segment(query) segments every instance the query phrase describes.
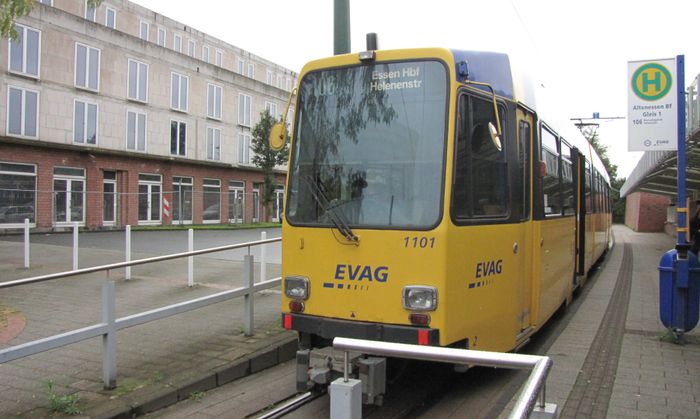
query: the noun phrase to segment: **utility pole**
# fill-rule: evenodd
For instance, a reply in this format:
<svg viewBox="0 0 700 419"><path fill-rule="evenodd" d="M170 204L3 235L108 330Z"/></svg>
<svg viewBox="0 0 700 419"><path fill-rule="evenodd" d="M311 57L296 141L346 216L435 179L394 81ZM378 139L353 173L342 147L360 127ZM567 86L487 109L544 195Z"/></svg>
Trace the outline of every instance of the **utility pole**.
<svg viewBox="0 0 700 419"><path fill-rule="evenodd" d="M350 6L349 4L350 0L334 0L334 55L338 55L348 53L351 51L350 40Z"/></svg>

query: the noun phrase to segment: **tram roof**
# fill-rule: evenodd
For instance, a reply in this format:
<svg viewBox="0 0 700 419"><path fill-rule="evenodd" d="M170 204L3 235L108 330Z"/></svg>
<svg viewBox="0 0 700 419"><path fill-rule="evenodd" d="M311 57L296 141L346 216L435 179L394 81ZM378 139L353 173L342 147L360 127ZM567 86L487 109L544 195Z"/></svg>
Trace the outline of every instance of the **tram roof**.
<svg viewBox="0 0 700 419"><path fill-rule="evenodd" d="M492 86L497 95L522 103L531 108L536 110L536 104L534 88L529 74L521 69L507 53L461 50L452 49L452 53L459 78L464 76L459 70L466 71L468 80L477 82L486 83ZM484 87L483 90L489 91Z"/></svg>
<svg viewBox="0 0 700 419"><path fill-rule="evenodd" d="M549 118L546 109L539 109L536 90L529 73L522 69L508 54L494 52L451 50L454 57L458 78L463 77L466 71L467 80L490 84L493 88L497 95L519 102L538 113L538 117L554 130L571 145L583 153L592 164L605 178L609 183L609 177L602 162L588 142L579 131L568 124L557 124ZM488 92L488 88L477 87Z"/></svg>

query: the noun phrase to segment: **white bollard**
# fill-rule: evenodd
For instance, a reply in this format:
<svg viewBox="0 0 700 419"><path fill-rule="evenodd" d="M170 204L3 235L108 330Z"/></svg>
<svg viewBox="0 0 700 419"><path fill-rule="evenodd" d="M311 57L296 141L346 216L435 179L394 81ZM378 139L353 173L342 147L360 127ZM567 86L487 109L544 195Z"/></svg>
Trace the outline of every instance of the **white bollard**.
<svg viewBox="0 0 700 419"><path fill-rule="evenodd" d="M333 419L362 419L362 381L355 379L350 379L346 381L341 377L332 382L329 389L330 397L330 417Z"/></svg>
<svg viewBox="0 0 700 419"><path fill-rule="evenodd" d="M194 284L193 279L194 272L193 271L193 267L194 257L189 255L188 260L188 286L192 288ZM193 229L188 229L188 251L191 252L194 250L194 236Z"/></svg>
<svg viewBox="0 0 700 419"><path fill-rule="evenodd" d="M77 223L74 223L73 226L73 270L77 270L78 268L78 249L79 245L78 236L78 232L79 228Z"/></svg>
<svg viewBox="0 0 700 419"><path fill-rule="evenodd" d="M260 266L260 282L265 281L266 279L266 246L264 243L262 246L261 244ZM261 240L266 240L266 231L262 231L264 232L261 232Z"/></svg>
<svg viewBox="0 0 700 419"><path fill-rule="evenodd" d="M126 224L125 235L125 261L130 263L131 259L131 226ZM131 277L131 266L127 266L125 273L125 279L130 281Z"/></svg>
<svg viewBox="0 0 700 419"><path fill-rule="evenodd" d="M30 265L30 234L29 236L30 226L29 219L25 217L24 222L24 267L29 269Z"/></svg>

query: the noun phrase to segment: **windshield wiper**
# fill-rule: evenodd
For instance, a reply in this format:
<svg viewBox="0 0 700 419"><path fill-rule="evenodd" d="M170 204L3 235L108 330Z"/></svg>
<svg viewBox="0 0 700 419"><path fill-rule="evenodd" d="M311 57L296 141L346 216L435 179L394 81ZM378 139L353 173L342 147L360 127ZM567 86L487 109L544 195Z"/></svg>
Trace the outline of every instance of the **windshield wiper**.
<svg viewBox="0 0 700 419"><path fill-rule="evenodd" d="M319 206L328 216L328 217L336 228L344 237L348 241L357 245L359 244L359 239L349 226L344 214L343 215L342 210L336 210L337 206L333 206L328 198L320 181L316 182L311 176L304 176L303 178L308 185L312 195Z"/></svg>

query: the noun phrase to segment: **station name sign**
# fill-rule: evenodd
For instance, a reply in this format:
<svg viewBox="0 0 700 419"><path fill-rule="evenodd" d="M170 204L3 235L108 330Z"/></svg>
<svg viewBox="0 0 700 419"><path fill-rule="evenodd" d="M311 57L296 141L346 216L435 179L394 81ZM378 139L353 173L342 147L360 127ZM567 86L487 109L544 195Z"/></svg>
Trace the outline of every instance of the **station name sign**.
<svg viewBox="0 0 700 419"><path fill-rule="evenodd" d="M628 62L628 151L650 151L677 150L678 123L676 83L675 79L676 71L676 58L649 61L638 61Z"/></svg>

